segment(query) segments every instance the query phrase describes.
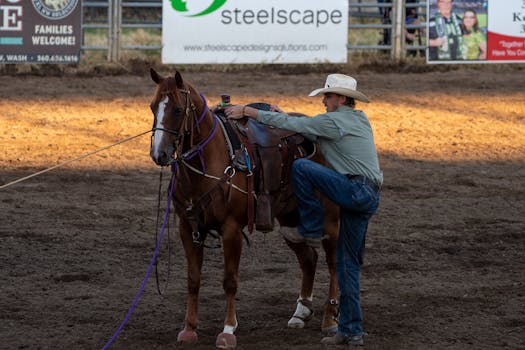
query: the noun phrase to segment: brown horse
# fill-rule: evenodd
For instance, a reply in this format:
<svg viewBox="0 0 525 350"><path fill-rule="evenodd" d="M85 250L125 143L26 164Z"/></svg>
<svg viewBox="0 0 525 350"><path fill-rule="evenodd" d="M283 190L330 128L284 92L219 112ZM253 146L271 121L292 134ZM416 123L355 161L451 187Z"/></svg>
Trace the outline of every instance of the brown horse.
<svg viewBox="0 0 525 350"><path fill-rule="evenodd" d="M233 165L226 129L217 116L209 110L203 96L176 71L174 76L164 77L151 68L151 78L158 85L150 107L154 115L153 136L150 154L156 164L162 166L172 165L174 190L172 195L179 221L179 231L188 264L187 277L188 294L186 304L185 326L178 335L178 342L190 343L197 341L198 311L198 300L203 260L204 240L211 230L217 232L222 240L224 258L223 288L226 296L226 312L223 331L217 337L216 344L217 348L235 348L236 342L235 331L238 325L236 316L235 297L237 291L239 266L243 240L243 228L249 225L251 188L247 172L237 171ZM335 271L335 249L338 233L338 207L325 200L325 234L330 238L323 240L330 277L330 284L321 327L324 332L335 332L337 325L337 279ZM318 255L316 250L302 243L286 242L296 255L302 271L302 282L295 312L288 323L289 327L302 328L312 315L312 292ZM287 196L273 203L287 203L273 208L276 217L282 227L297 227L297 213L291 185L287 184L285 189L270 196Z"/></svg>

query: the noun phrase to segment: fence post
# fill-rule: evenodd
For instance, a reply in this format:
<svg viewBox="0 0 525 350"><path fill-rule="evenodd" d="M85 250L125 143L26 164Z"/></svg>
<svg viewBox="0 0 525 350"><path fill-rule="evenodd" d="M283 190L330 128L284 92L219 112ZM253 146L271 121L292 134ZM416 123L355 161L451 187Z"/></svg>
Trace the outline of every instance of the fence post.
<svg viewBox="0 0 525 350"><path fill-rule="evenodd" d="M110 16L108 16L110 21L109 30L108 57L108 61L115 62L120 61L120 43L121 33L122 11L121 0L114 0L110 2Z"/></svg>
<svg viewBox="0 0 525 350"><path fill-rule="evenodd" d="M393 10L392 15L393 19L392 38L392 43L391 60L398 61L405 57L404 25L404 16L405 0L393 0Z"/></svg>

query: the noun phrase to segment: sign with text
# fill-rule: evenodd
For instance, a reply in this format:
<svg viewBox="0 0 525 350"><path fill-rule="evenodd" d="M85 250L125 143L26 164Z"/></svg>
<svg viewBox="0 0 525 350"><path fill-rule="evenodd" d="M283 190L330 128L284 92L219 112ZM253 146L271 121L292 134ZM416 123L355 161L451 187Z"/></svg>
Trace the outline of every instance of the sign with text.
<svg viewBox="0 0 525 350"><path fill-rule="evenodd" d="M163 0L162 63L297 63L343 63L347 61L348 0L307 1L303 0L192 0Z"/></svg>
<svg viewBox="0 0 525 350"><path fill-rule="evenodd" d="M81 46L81 0L0 0L0 63L75 63L79 62Z"/></svg>
<svg viewBox="0 0 525 350"><path fill-rule="evenodd" d="M488 59L496 61L515 61L520 60L525 62L525 0L509 0L501 1L490 0L488 5L488 10L490 14L488 26Z"/></svg>
<svg viewBox="0 0 525 350"><path fill-rule="evenodd" d="M525 62L525 0L429 0L427 13L429 14L427 44L428 42L427 63L491 63L514 62Z"/></svg>

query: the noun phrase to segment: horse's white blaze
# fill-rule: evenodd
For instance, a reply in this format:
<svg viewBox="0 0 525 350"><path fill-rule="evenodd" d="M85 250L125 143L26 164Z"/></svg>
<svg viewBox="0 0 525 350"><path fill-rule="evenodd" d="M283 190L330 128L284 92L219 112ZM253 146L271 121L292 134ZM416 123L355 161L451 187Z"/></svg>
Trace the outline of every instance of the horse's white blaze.
<svg viewBox="0 0 525 350"><path fill-rule="evenodd" d="M168 97L166 96L163 100L159 102L158 111L157 111L155 128L163 128L164 126L165 109L168 102ZM155 130L154 135L152 148L151 153L154 158L158 159L160 151L160 145L162 137L164 131L160 130Z"/></svg>

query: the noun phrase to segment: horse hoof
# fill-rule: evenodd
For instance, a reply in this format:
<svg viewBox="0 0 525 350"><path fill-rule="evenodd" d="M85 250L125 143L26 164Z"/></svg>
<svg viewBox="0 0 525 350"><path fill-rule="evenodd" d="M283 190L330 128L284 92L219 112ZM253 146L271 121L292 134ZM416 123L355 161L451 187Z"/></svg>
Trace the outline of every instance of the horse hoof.
<svg viewBox="0 0 525 350"><path fill-rule="evenodd" d="M337 333L338 325L336 324L331 326L326 326L322 327L322 334L325 336L329 336L333 335Z"/></svg>
<svg viewBox="0 0 525 350"><path fill-rule="evenodd" d="M193 331L181 330L178 335L177 340L180 343L196 343L198 340L197 332Z"/></svg>
<svg viewBox="0 0 525 350"><path fill-rule="evenodd" d="M310 300L304 299L299 299L297 302L296 309L292 317L288 322L288 328L303 328L307 322L313 318L314 313L312 303Z"/></svg>
<svg viewBox="0 0 525 350"><path fill-rule="evenodd" d="M305 322L301 319L294 316L292 316L290 320L288 322L288 327L291 328L304 328L305 324Z"/></svg>
<svg viewBox="0 0 525 350"><path fill-rule="evenodd" d="M236 337L234 334L226 333L220 333L217 337L216 344L216 348L223 349L233 349L235 348L237 344Z"/></svg>

